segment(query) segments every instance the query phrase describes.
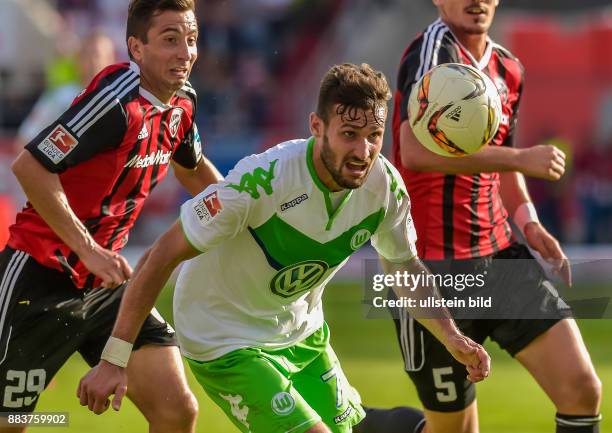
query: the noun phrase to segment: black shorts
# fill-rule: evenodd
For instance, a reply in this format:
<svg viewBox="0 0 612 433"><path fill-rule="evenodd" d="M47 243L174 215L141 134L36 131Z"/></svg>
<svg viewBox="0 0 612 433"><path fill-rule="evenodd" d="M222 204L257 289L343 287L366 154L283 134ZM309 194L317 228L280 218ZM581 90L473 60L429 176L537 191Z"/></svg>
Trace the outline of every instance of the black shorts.
<svg viewBox="0 0 612 433"><path fill-rule="evenodd" d="M475 312L469 309L461 311L467 318L455 318L458 326L464 334L481 344L488 338L497 343L513 357L562 318L571 316L571 310L558 295L542 269L525 246L516 243L492 256L475 260L454 260L449 267L449 262L424 261L434 274L463 273L476 270L486 273L490 279L488 288L499 289L499 309L483 314L482 318L475 318ZM420 399L426 409L443 412L451 412L463 410L475 400L475 385L466 379L467 373L465 366L456 361L438 340L403 309L394 321L406 371L415 385ZM445 298L451 294L441 290Z"/></svg>
<svg viewBox="0 0 612 433"><path fill-rule="evenodd" d="M24 252L6 248L0 255L0 332L0 412L16 412L33 411L40 394L60 368L73 353L78 351L90 366L96 365L106 342L112 330L125 286L121 286L116 289L77 290L66 274L41 265ZM176 345L174 330L157 314L149 314L134 344L135 350L146 344L167 345Z"/></svg>

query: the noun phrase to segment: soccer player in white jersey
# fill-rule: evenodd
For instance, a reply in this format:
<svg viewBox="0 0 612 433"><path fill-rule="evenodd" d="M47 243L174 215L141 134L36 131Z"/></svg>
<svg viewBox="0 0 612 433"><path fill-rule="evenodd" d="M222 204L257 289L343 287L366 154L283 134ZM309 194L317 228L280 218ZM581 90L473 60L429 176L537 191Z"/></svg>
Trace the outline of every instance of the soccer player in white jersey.
<svg viewBox="0 0 612 433"><path fill-rule="evenodd" d="M223 181L209 187L182 206L180 218L152 247L145 262L127 288L115 326L99 364L80 381L78 393L82 404L101 414L109 405L109 395L115 394L112 405L117 411L128 386L125 370L135 335L172 270L183 260L189 260L182 268L175 288L174 315L182 352L203 389L243 433L348 433L364 417L358 394L347 382L329 342L329 330L324 320L321 300L324 286L353 253L370 239L388 271L420 272L425 269L415 254L415 234L410 215L410 202L399 174L380 153L390 91L384 76L367 65L342 64L330 68L321 85L317 112L310 115L311 138L283 143L263 153L242 159ZM469 380L480 381L489 374L489 357L482 347L460 333L445 309L438 311L442 318L420 320L467 369ZM438 296L435 288L420 287L416 291L422 296Z"/></svg>

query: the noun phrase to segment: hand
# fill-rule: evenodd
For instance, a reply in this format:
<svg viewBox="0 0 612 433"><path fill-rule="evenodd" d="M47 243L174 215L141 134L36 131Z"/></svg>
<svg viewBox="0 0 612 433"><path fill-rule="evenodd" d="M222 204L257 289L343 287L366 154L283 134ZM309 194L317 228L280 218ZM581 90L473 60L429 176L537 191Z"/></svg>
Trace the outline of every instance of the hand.
<svg viewBox="0 0 612 433"><path fill-rule="evenodd" d="M462 364L466 366L468 373L467 379L472 382L478 382L483 380L490 375L490 357L483 347L461 333L457 333L450 337L445 344L446 348L453 357Z"/></svg>
<svg viewBox="0 0 612 433"><path fill-rule="evenodd" d="M549 180L559 180L565 171L565 153L558 148L552 145L537 145L532 147L520 150L517 159L518 165L517 170L528 176L541 178Z"/></svg>
<svg viewBox="0 0 612 433"><path fill-rule="evenodd" d="M101 414L107 410L109 406L109 395L114 394L112 405L115 412L120 410L121 402L127 391L127 374L126 369L107 362L102 359L97 366L93 368L80 380L77 391L77 396L82 406L88 406L89 409L96 414Z"/></svg>
<svg viewBox="0 0 612 433"><path fill-rule="evenodd" d="M538 252L544 260L553 265L554 270L563 280L567 284L571 286L572 282L570 262L562 250L557 240L538 222L528 222L523 229L524 235L529 247Z"/></svg>
<svg viewBox="0 0 612 433"><path fill-rule="evenodd" d="M130 278L133 271L126 259L117 253L103 248L96 243L93 248L84 253L79 254L79 257L88 270L102 280L102 287L111 288L118 286Z"/></svg>

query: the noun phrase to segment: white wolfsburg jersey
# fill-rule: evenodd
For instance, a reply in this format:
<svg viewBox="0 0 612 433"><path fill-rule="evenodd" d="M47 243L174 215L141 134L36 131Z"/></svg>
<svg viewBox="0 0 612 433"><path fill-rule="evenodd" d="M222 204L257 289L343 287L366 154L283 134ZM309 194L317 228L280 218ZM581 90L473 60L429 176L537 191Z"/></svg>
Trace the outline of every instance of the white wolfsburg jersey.
<svg viewBox="0 0 612 433"><path fill-rule="evenodd" d="M317 177L312 160L314 139L288 141L258 155L249 156L240 161L223 182L210 186L197 196L182 205L180 220L188 242L203 253L184 264L177 282L174 297L174 315L178 338L184 355L192 359L203 361L213 360L233 350L246 347L280 349L296 344L323 325L322 298L323 288L351 254L370 240L380 255L393 262L409 260L416 255L416 236L410 215L410 202L400 175L382 155L376 160L366 181L360 188L340 193L345 196L334 206L330 192Z"/></svg>

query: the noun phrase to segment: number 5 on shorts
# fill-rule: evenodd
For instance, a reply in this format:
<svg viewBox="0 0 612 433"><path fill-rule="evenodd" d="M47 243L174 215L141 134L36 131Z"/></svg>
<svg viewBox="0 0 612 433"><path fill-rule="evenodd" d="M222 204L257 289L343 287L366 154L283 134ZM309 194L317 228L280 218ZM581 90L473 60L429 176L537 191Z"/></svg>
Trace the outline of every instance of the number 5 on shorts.
<svg viewBox="0 0 612 433"><path fill-rule="evenodd" d="M435 388L442 391L436 392L436 396L439 402L445 403L455 401L457 398L457 393L455 383L451 381L444 381L442 376L449 375L453 374L453 368L449 366L449 367L440 368L436 368L432 369L433 376Z"/></svg>

